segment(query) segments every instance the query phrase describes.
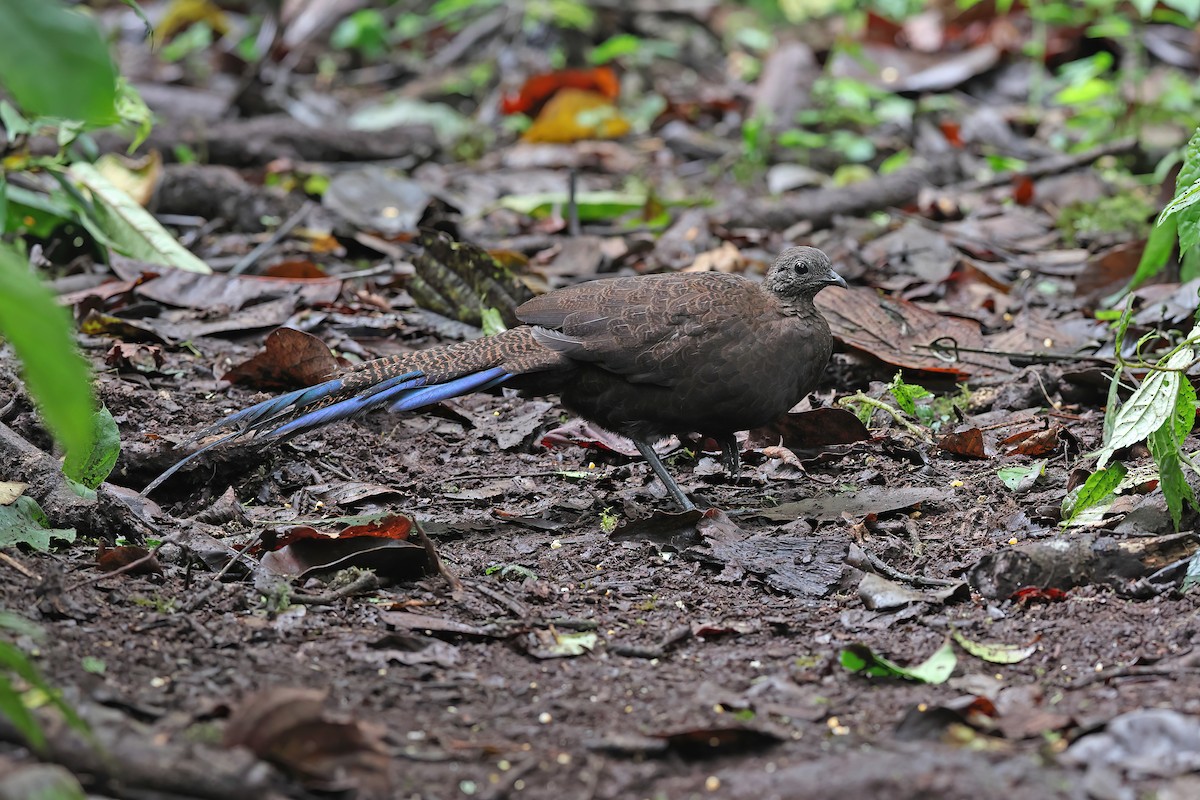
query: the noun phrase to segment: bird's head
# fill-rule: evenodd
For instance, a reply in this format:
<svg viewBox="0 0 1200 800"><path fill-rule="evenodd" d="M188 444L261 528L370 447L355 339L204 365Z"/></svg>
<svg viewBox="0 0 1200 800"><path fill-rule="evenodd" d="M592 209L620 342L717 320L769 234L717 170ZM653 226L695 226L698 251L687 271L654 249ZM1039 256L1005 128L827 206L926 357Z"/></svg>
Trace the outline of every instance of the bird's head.
<svg viewBox="0 0 1200 800"><path fill-rule="evenodd" d="M790 300L805 298L812 299L824 286L835 285L846 288L845 280L834 271L827 255L819 249L805 246L787 248L779 254L768 271L765 281L766 288L783 299Z"/></svg>

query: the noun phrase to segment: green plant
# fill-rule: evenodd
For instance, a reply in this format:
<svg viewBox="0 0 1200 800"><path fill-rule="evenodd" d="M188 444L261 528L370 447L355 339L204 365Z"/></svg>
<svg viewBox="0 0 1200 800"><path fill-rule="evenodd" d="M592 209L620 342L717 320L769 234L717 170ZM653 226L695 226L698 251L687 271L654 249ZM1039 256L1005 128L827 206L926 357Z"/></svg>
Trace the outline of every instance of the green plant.
<svg viewBox="0 0 1200 800"><path fill-rule="evenodd" d="M1090 236L1106 234L1129 234L1133 238L1143 238L1150 230L1149 219L1154 211L1149 199L1144 192L1134 189L1092 201L1082 201L1070 204L1063 208L1058 217L1057 226L1062 232L1064 241L1070 247L1078 246L1079 241Z"/></svg>
<svg viewBox="0 0 1200 800"><path fill-rule="evenodd" d="M5 19L7 46L0 49L0 86L10 99L0 101L0 119L8 138L0 157L0 233L49 239L58 228L70 223L87 230L98 247L154 263L207 273L210 269L166 232L159 223L108 178L105 172L81 157L75 144L91 130L120 124L137 130L132 147L141 143L150 131L150 113L138 95L117 74L102 37L93 20L56 2L37 0L0 0L0 18ZM35 155L30 151L30 139L39 134L53 134L60 148L51 155Z"/></svg>
<svg viewBox="0 0 1200 800"><path fill-rule="evenodd" d="M0 610L0 714L6 717L29 743L33 749L39 751L44 747L45 738L25 696L18 686L18 680L61 712L71 726L85 732L88 727L71 706L64 701L59 693L43 679L26 652L12 640L23 637L36 641L43 637L41 629L24 618L10 612Z"/></svg>
<svg viewBox="0 0 1200 800"><path fill-rule="evenodd" d="M1159 483L1176 529L1180 526L1184 506L1198 507L1195 496L1183 470L1184 465L1200 475L1194 456L1182 448L1196 421L1197 395L1186 373L1196 363L1200 340L1200 309L1190 334L1150 359L1141 357L1143 347L1161 335L1157 330L1144 335L1134 347L1135 359L1124 358L1124 341L1131 319L1132 302L1127 302L1115 326L1115 351L1117 362L1110 383L1102 447L1096 453L1098 471L1086 482L1069 510L1064 503L1064 512L1079 513L1080 497L1096 503L1116 490L1124 476L1104 469L1119 450L1145 440L1158 472ZM1162 212L1146 250L1157 249L1156 258L1166 259L1177 238L1182 253L1194 252L1200 243L1200 132L1199 128L1185 149L1184 162L1177 179L1175 197ZM1148 373L1125 401L1120 400L1121 378L1134 368Z"/></svg>
<svg viewBox="0 0 1200 800"><path fill-rule="evenodd" d="M365 59L378 59L387 54L389 45L388 36L388 24L379 10L369 8L356 11L341 20L333 30L330 42L335 49L358 50Z"/></svg>
<svg viewBox="0 0 1200 800"><path fill-rule="evenodd" d="M104 479L116 458L115 424L107 413L95 414L88 367L74 347L70 317L36 277L17 235L49 236L66 220L88 229L100 244L131 254L160 249L129 247L131 240L162 238L173 242L178 261L208 269L170 238L152 218L116 189L90 164L74 162L69 150L84 131L124 121L146 132L150 115L135 94L118 79L102 38L91 19L57 4L33 0L0 0L0 16L6 23L6 45L0 49L0 86L12 102L0 100L0 121L8 134L0 165L0 233L9 235L0 244L0 335L10 343L23 365L23 378L52 436L66 451L66 474L85 494ZM78 716L39 675L27 654L14 640L0 640L0 710L37 749L45 742L16 679L55 705L75 727L86 728ZM75 531L50 529L48 520L34 499L23 496L2 508L0 548L20 542L45 549L53 536L70 540ZM61 149L52 156L31 156L27 143L34 133L54 132ZM34 640L38 630L17 616L0 612L0 633L11 632Z"/></svg>

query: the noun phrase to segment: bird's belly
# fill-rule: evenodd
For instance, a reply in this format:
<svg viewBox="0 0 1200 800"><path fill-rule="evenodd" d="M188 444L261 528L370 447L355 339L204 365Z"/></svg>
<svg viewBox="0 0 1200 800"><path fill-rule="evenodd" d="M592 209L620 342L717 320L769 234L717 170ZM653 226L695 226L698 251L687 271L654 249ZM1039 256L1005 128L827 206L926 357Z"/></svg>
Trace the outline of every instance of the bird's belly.
<svg viewBox="0 0 1200 800"><path fill-rule="evenodd" d="M563 404L570 410L612 431L637 438L660 439L674 434L697 433L718 435L760 426L782 415L803 396L794 380L782 375L765 385L742 381L690 379L681 381L671 387L632 383L598 370L593 374L585 374L562 391Z"/></svg>

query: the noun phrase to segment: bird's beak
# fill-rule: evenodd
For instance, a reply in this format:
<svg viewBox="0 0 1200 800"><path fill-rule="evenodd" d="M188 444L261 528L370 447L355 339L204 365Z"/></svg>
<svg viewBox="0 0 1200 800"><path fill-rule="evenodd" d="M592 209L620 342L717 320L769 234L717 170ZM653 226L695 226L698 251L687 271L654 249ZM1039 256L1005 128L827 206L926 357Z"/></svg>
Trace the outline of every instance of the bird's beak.
<svg viewBox="0 0 1200 800"><path fill-rule="evenodd" d="M827 285L836 285L844 288L848 288L846 281L836 272L831 271L830 276L827 280Z"/></svg>

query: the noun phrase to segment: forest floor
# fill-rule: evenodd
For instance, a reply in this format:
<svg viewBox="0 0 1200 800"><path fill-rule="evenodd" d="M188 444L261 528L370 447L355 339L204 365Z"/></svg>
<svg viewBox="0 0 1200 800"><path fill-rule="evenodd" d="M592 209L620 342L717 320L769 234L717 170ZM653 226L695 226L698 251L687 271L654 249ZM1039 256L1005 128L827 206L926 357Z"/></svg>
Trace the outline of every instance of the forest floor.
<svg viewBox="0 0 1200 800"><path fill-rule="evenodd" d="M11 547L0 565L0 607L34 619L46 637L24 640L42 673L88 720L108 755L97 762L84 737L48 718L49 760L66 765L95 796L134 797L673 798L1187 798L1200 796L1200 681L1198 596L1181 588L1183 570L1198 546L1193 510L1177 532L1152 472L1091 515L1063 523L1063 499L1093 471L1103 432L1113 341L1094 309L1129 276L1145 243L1136 232L1068 242L1057 224L1065 205L1125 190L1108 175L1116 157L1150 158L1124 141L1063 161L1031 134L1015 177L978 179L980 140L936 148L914 122L909 196L872 205L893 183L794 189L767 200L763 174L739 183L728 173L746 154L731 127L718 155L697 155L682 133L562 146L501 140L479 160L423 155L401 173L290 148L332 146L324 134L305 145L243 133L242 177L212 165L166 165L158 214L223 217L227 227L199 232L191 243L201 257L227 266L263 240L259 216L287 217L300 203L262 185L266 157L295 159L267 170L330 174L348 184L318 200L299 233L273 259L318 262L330 278L278 272L273 285L219 272L199 287L127 261L87 286L60 278L61 295L89 325L79 337L122 439L122 455L100 494L131 508L132 527L92 530L46 552ZM821 293L837 349L818 389L780 424L743 439L741 473L728 476L717 454L677 443L666 461L703 512L682 513L630 448L573 422L555 400L496 391L447 402L422 415L366 415L272 447L230 444L209 452L143 500L132 496L185 451L187 435L279 391L265 378L290 358L275 355L233 384L225 375L263 351L266 336L282 324L318 337L345 363L477 335L477 329L424 312L409 291L416 243L380 232L371 193L408 198L420 193L412 218L488 247L531 257L519 270L540 290L607 273L686 268L695 261L754 274L788 243L822 246L852 286ZM577 169L582 191L626 192L631 172L663 198L714 197L703 208L677 208L661 237L596 218L572 233L562 215L535 219L493 204L504 195L565 188L567 170ZM1168 272L1134 297L1135 331L1191 323L1197 293ZM959 78L961 117L984 123L1030 62L1012 58ZM860 390L895 407L896 372L929 390L916 415L875 413L864 427L838 402ZM365 521L404 533L332 555L296 538ZM53 451L27 395L0 389L0 423L38 449ZM153 569L111 573L100 567L114 544L156 548ZM0 723L0 774L35 760ZM238 141L213 118L196 149L215 155ZM1154 462L1139 444L1120 453L1133 474ZM845 204L810 226L800 215L806 204ZM903 667L871 676L851 667L878 657ZM0 375L20 374L12 352L0 349ZM163 122L160 146L184 129ZM171 85L144 65L146 85Z"/></svg>

